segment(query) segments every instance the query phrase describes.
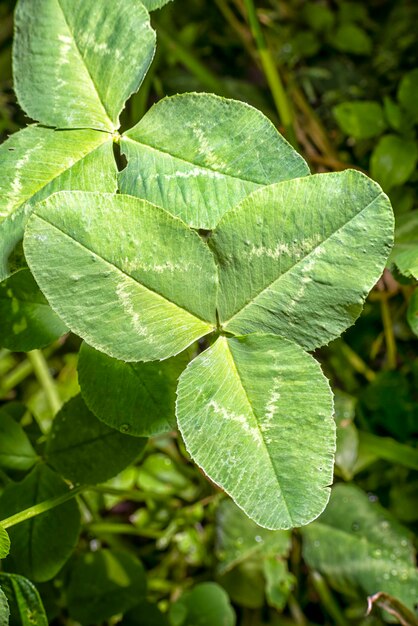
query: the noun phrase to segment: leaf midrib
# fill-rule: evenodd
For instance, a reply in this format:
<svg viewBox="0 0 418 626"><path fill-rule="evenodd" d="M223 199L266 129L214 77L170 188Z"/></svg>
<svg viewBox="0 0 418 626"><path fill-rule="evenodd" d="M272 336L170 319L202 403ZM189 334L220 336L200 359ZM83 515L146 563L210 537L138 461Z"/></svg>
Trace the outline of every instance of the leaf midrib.
<svg viewBox="0 0 418 626"><path fill-rule="evenodd" d="M180 306L163 295L141 283L121 268L110 261L99 255L96 251L89 248L85 245L75 239L70 235L59 227L38 214L39 213L34 212L34 216L47 224L72 241L72 242L96 257L101 261L105 263L150 293L175 307L185 313L209 326L208 333L215 328L214 323L204 319Z"/></svg>
<svg viewBox="0 0 418 626"><path fill-rule="evenodd" d="M207 170L231 179L253 184L259 187L266 185L266 183L262 183L240 176L226 173L221 170L215 169L206 165L200 165L199 163L177 156L166 150L132 138L125 134L121 137L122 142L125 140L131 143L140 145L155 151L169 156L174 159L193 167L198 167L203 170ZM285 181L277 181L281 183Z"/></svg>
<svg viewBox="0 0 418 626"><path fill-rule="evenodd" d="M230 361L232 366L231 369L238 380L254 419L270 463L270 464L279 486L282 498L288 517L290 523L290 527L294 527L294 523L288 507L284 491L282 488L276 468L271 457L270 452L259 424L256 414L239 373L238 367L234 358L227 339L224 339L225 342Z"/></svg>
<svg viewBox="0 0 418 626"><path fill-rule="evenodd" d="M80 49L76 38L74 33L71 28L69 22L62 5L61 0L57 0L57 2L64 18L65 23L74 43L77 52L80 58L90 80L93 86L94 91L98 97L98 101L103 110L105 116L110 123L109 131L113 132L117 129L113 124L110 114L106 107L99 89L94 80L90 70L82 53Z"/></svg>
<svg viewBox="0 0 418 626"><path fill-rule="evenodd" d="M258 298L265 292L269 290L275 283L277 283L285 276L300 264L304 263L315 251L329 241L335 235L348 226L351 222L359 217L362 213L368 209L378 200L385 195L382 191L362 209L315 246L306 256L301 259L296 260L287 270L272 281L266 286L265 286L247 302L227 320L222 321L226 328L234 318L238 317L245 309L255 303Z"/></svg>

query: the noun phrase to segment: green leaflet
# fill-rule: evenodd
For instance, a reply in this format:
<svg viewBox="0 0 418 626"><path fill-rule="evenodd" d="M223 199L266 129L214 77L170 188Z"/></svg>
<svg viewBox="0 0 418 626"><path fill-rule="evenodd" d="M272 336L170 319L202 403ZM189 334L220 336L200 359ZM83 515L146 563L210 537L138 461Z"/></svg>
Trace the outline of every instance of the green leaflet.
<svg viewBox="0 0 418 626"><path fill-rule="evenodd" d="M67 402L55 417L48 440L45 453L48 461L63 477L75 483L93 484L106 481L117 474L134 461L143 451L147 440L129 436L110 428L100 421L90 412L79 394Z"/></svg>
<svg viewBox="0 0 418 626"><path fill-rule="evenodd" d="M191 355L186 351L175 357L161 362L141 363L126 363L110 357L83 343L79 353L78 373L81 392L88 407L99 419L110 427L135 436L151 436L174 429L176 425L175 414L176 387L178 378L190 360Z"/></svg>
<svg viewBox="0 0 418 626"><path fill-rule="evenodd" d="M130 95L138 89L147 71L153 57L155 48L155 33L150 26L148 13L139 0L124 0L123 4L108 0L19 0L15 16L16 27L13 54L15 89L20 105L30 117L48 126L64 128L88 127L112 132L119 127L119 115Z"/></svg>
<svg viewBox="0 0 418 626"><path fill-rule="evenodd" d="M273 556L287 556L290 549L291 535L289 531L272 531L259 527L250 519L229 499L225 499L220 504L217 511L216 528L216 550L219 561L218 571L222 574L234 568L245 560L255 557L257 561Z"/></svg>
<svg viewBox="0 0 418 626"><path fill-rule="evenodd" d="M414 334L418 336L418 287L413 293L410 299L407 312L407 319L410 326Z"/></svg>
<svg viewBox="0 0 418 626"><path fill-rule="evenodd" d="M146 199L164 208L195 228L213 229L225 212L254 190L264 185L309 174L308 166L303 159L278 132L269 120L259 111L244 103L208 94L186 94L167 98L154 105L135 127L124 134L121 139L121 149L128 159L128 164L119 177L121 192Z"/></svg>
<svg viewBox="0 0 418 626"><path fill-rule="evenodd" d="M418 601L418 571L415 566L415 555L410 533L376 502L371 502L365 493L353 485L338 484L333 488L331 498L326 510L316 522L303 529L304 545L304 557L310 567L318 570L328 576L331 583L343 592L352 587L361 588L364 595L371 595L381 590L393 596L412 609Z"/></svg>
<svg viewBox="0 0 418 626"><path fill-rule="evenodd" d="M24 471L29 470L37 461L38 457L28 437L18 422L7 411L7 407L0 409L0 467L13 470Z"/></svg>
<svg viewBox="0 0 418 626"><path fill-rule="evenodd" d="M29 270L23 269L12 275L7 280L0 284L0 345L13 351L27 351L47 346L67 332L67 328L49 306L44 296L38 287Z"/></svg>
<svg viewBox="0 0 418 626"><path fill-rule="evenodd" d="M2 559L6 558L9 553L10 549L10 540L7 531L0 524L0 559Z"/></svg>
<svg viewBox="0 0 418 626"><path fill-rule="evenodd" d="M357 139L365 139L374 137L379 135L386 129L386 123L382 107L378 102L372 101L355 101L351 102L343 102L333 107L332 112L343 132Z"/></svg>
<svg viewBox="0 0 418 626"><path fill-rule="evenodd" d="M103 549L99 551L81 554L76 559L71 569L70 579L68 589L68 606L71 617L78 622L85 624L101 623L117 614L123 613L138 604L145 599L146 587L146 581L145 572L141 562L130 554L119 550Z"/></svg>
<svg viewBox="0 0 418 626"><path fill-rule="evenodd" d="M225 490L245 513L261 526L272 529L283 529L306 524L321 513L329 498L329 486L332 481L333 457L335 450L335 426L332 417L332 397L329 386L316 361L298 346L283 338L270 335L251 335L228 339L221 337L208 349L191 362L179 379L177 410L178 424L188 450L195 461L213 481Z"/></svg>
<svg viewBox="0 0 418 626"><path fill-rule="evenodd" d="M10 527L9 532L11 542L13 546L12 552L5 561L8 570L15 571L24 575L37 582L42 582L50 579L56 575L72 553L75 547L78 537L80 525L80 515L77 504L73 499L49 511L45 512L29 520ZM23 481L7 486L0 497L0 506L1 516L5 518L34 505L67 492L69 487L59 476L45 465L37 465Z"/></svg>
<svg viewBox="0 0 418 626"><path fill-rule="evenodd" d="M169 615L171 626L195 626L197 623L200 626L235 626L236 622L235 614L228 597L227 593L216 583L206 582L197 585L191 590L184 593L176 603L171 606Z"/></svg>
<svg viewBox="0 0 418 626"><path fill-rule="evenodd" d="M212 331L216 323L215 304L216 300L217 274L212 255L198 235L179 220L148 202L127 196L76 192L61 192L38 204L28 223L25 239L25 255L37 281L49 302L70 329L96 348L116 358L128 361L147 361L167 358L180 352L197 339Z"/></svg>
<svg viewBox="0 0 418 626"><path fill-rule="evenodd" d="M6 595L10 609L11 624L19 624L19 626L48 626L48 622L40 596L36 588L30 580L18 575L6 573L0 573L0 584ZM1 608L2 599L0 594L0 626L3 626ZM8 625L8 620L3 624Z"/></svg>
<svg viewBox="0 0 418 626"><path fill-rule="evenodd" d="M16 245L23 238L23 232L28 216L37 202L62 189L97 190L114 193L117 189L117 171L114 159L112 142L107 134L89 130L56 131L34 125L16 133L0 146L0 162L2 175L0 181L0 281L8 277L13 270L9 258Z"/></svg>
<svg viewBox="0 0 418 626"><path fill-rule="evenodd" d="M2 589L0 587L0 626L9 626L9 622L10 612L8 603L7 598Z"/></svg>
<svg viewBox="0 0 418 626"><path fill-rule="evenodd" d="M165 614L161 613L157 606L146 601L145 601L135 606L131 611L124 615L121 626L169 626L168 620Z"/></svg>
<svg viewBox="0 0 418 626"><path fill-rule="evenodd" d="M339 335L358 318L366 296L383 271L393 236L393 215L390 203L378 185L357 171L348 170L342 173L322 174L288 181L261 189L247 198L237 207L225 215L209 240L209 244L215 254L219 269L220 288L218 302L220 320L224 329L235 334L245 334L255 332L270 332L287 337L309 350L322 346Z"/></svg>
<svg viewBox="0 0 418 626"><path fill-rule="evenodd" d="M381 138L373 151L370 162L370 168L371 176L379 182L385 191L389 191L394 187L404 184L413 174L418 162L418 148L415 140L402 137L394 134L390 134Z"/></svg>
<svg viewBox="0 0 418 626"><path fill-rule="evenodd" d="M400 272L405 276L414 278L418 280L418 210L413 210L397 217L396 221L395 240L395 244L389 260L395 264Z"/></svg>

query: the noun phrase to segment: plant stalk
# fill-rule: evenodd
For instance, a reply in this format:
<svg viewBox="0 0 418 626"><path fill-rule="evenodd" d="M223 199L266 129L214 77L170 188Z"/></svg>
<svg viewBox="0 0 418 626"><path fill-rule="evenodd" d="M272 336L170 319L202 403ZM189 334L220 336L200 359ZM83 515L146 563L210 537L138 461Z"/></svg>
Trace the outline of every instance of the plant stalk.
<svg viewBox="0 0 418 626"><path fill-rule="evenodd" d="M349 625L339 606L331 592L324 578L317 572L313 571L311 576L314 587L320 598L322 604L337 626L349 626Z"/></svg>
<svg viewBox="0 0 418 626"><path fill-rule="evenodd" d="M33 368L33 370L39 382L45 393L53 415L55 415L60 409L62 405L62 402L60 398L54 381L52 377L46 360L43 354L40 350L34 350L27 353L28 358Z"/></svg>

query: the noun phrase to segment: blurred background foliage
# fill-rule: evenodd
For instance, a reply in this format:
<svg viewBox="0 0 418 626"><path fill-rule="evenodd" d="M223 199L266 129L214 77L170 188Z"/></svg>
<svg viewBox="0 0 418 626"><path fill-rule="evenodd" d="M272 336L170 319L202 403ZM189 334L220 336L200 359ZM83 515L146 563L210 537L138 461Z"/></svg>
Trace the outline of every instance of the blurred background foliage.
<svg viewBox="0 0 418 626"><path fill-rule="evenodd" d="M396 244L386 271L371 294L357 324L317 354L334 389L338 439L336 483L330 505L319 521L291 533L265 531L251 522L191 464L176 432L152 439L141 460L95 491L81 496L82 534L76 554L50 582L37 584L51 624L117 624L122 617L122 626L262 626L334 624L380 625L385 621L417 625L412 608L418 597L413 543L418 527L418 338L416 277L418 270L418 47L417 43L418 5L414 0L327 1L297 0L225 0L175 0L151 15L159 40L156 57L141 91L130 100L122 121L126 129L136 123L150 105L166 95L187 91L209 91L248 102L262 110L305 157L314 171L323 172L355 167L369 174L379 182L392 200L397 222ZM56 408L78 392L76 368L79 343L72 335L40 352L25 354L0 349L0 402L22 427L35 452L41 452ZM0 133L2 140L28 123L15 101L12 84L11 55L14 1L0 1ZM0 454L0 486L22 477L29 467L11 468ZM384 593L370 601L370 615L366 617L367 597L378 590ZM147 573L147 590L137 558L141 559Z"/></svg>

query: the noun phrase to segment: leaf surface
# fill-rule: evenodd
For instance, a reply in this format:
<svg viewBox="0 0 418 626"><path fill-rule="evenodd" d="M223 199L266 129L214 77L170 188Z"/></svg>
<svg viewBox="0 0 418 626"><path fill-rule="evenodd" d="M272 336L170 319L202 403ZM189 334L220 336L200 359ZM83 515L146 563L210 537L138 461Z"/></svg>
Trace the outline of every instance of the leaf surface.
<svg viewBox="0 0 418 626"><path fill-rule="evenodd" d="M145 599L146 587L146 581L145 572L141 562L129 553L118 550L103 549L95 552L85 553L78 556L72 566L68 591L68 606L71 617L78 622L85 624L102 623L117 614L123 613L138 604Z"/></svg>
<svg viewBox="0 0 418 626"><path fill-rule="evenodd" d="M164 208L195 228L212 229L225 212L254 190L264 185L309 174L308 166L302 158L278 132L269 120L259 111L244 103L208 94L186 94L167 98L154 105L136 126L122 136L121 149L129 163L119 176L121 192L144 198Z"/></svg>
<svg viewBox="0 0 418 626"><path fill-rule="evenodd" d="M193 626L198 623L201 626L235 626L236 622L236 617L226 592L217 583L207 582L197 585L191 590L184 593L175 604L171 606L169 615L172 626Z"/></svg>
<svg viewBox="0 0 418 626"><path fill-rule="evenodd" d="M10 549L10 540L7 531L0 524L0 559L2 559L6 558L9 553Z"/></svg>
<svg viewBox="0 0 418 626"><path fill-rule="evenodd" d="M9 626L9 623L10 611L8 603L7 598L2 589L0 587L0 626Z"/></svg>
<svg viewBox="0 0 418 626"><path fill-rule="evenodd" d="M0 328L0 345L12 351L28 351L47 346L67 332L67 328L51 308L36 283L29 270L22 269L0 284L0 318L2 322Z"/></svg>
<svg viewBox="0 0 418 626"><path fill-rule="evenodd" d="M113 153L112 142L107 134L88 130L58 131L33 125L16 133L0 146L0 163L2 174L0 181L0 280L4 280L13 271L11 255L16 245L23 238L23 232L28 216L37 202L62 189L77 189L91 191L115 192L117 188L117 171Z"/></svg>
<svg viewBox="0 0 418 626"><path fill-rule="evenodd" d="M108 356L83 343L79 353L78 372L81 392L88 407L99 419L110 427L135 436L151 436L171 430L176 427L175 414L175 404L177 380L191 358L187 351L175 357L161 362L139 363L126 363Z"/></svg>
<svg viewBox="0 0 418 626"><path fill-rule="evenodd" d="M172 0L142 0L142 4L146 7L148 11L152 11L153 10L158 9L165 5Z"/></svg>
<svg viewBox="0 0 418 626"><path fill-rule="evenodd" d="M75 548L78 537L80 525L80 515L77 504L73 499L49 511L43 513L29 520L10 527L9 534L13 548L12 553L6 558L7 569L24 575L36 582L44 582L54 577L65 563ZM48 499L62 495L68 491L68 486L59 476L45 465L37 465L23 481L7 486L0 497L0 509L2 517L5 518Z"/></svg>
<svg viewBox="0 0 418 626"><path fill-rule="evenodd" d="M150 26L148 13L142 3L136 0L126 0L122 4L107 0L19 0L15 15L15 36L13 54L15 89L20 104L29 117L48 126L64 128L92 128L112 132L119 127L119 115L130 95L138 89L147 71L153 57L155 48L155 33Z"/></svg>
<svg viewBox="0 0 418 626"><path fill-rule="evenodd" d="M198 235L176 218L150 203L130 196L76 192L61 192L38 205L28 224L25 239L25 255L37 281L52 307L72 331L79 335L94 347L116 358L128 361L147 361L167 358L180 352L197 339L212 331L216 322L215 308L217 281L216 267L212 255Z"/></svg>
<svg viewBox="0 0 418 626"><path fill-rule="evenodd" d="M407 277L412 277L418 280L418 210L414 210L398 216L396 220L395 240L395 244L389 260L394 262L400 272Z"/></svg>
<svg viewBox="0 0 418 626"><path fill-rule="evenodd" d="M25 471L31 468L36 462L38 457L29 439L21 426L8 412L6 406L0 410L0 467L20 471Z"/></svg>
<svg viewBox="0 0 418 626"><path fill-rule="evenodd" d="M394 596L412 610L418 599L418 571L415 566L415 555L410 533L376 502L371 502L365 493L353 485L338 484L333 488L330 502L326 510L317 521L303 529L304 545L304 557L311 568L317 569L328 577L331 583L344 592L347 588L360 587L364 594L370 595L382 591Z"/></svg>
<svg viewBox="0 0 418 626"><path fill-rule="evenodd" d="M219 314L223 328L235 334L245 334L255 332L270 332L287 337L309 350L322 346L339 335L358 318L367 295L382 273L390 248L393 236L393 216L390 203L378 185L357 171L348 170L341 173L323 174L292 180L264 188L254 193L224 217L209 241L219 267Z"/></svg>
<svg viewBox="0 0 418 626"><path fill-rule="evenodd" d="M6 573L0 573L0 584L6 595L10 609L10 616L12 620L12 624L19 624L19 626L48 626L48 620L38 591L31 581L22 576ZM0 606L0 626L4 626L1 620L1 603ZM4 623L7 626L8 621Z"/></svg>
<svg viewBox="0 0 418 626"><path fill-rule="evenodd" d="M137 458L143 451L147 440L129 436L107 426L95 417L87 407L79 394L67 402L55 417L46 447L46 457L49 463L64 477L75 483L93 484L106 481L120 472Z"/></svg>
<svg viewBox="0 0 418 626"><path fill-rule="evenodd" d="M188 450L195 461L213 481L225 490L245 513L261 526L272 529L284 529L306 524L320 514L328 501L335 448L335 427L332 417L332 397L329 386L316 361L298 346L282 338L269 335L252 335L229 339L221 337L208 349L191 362L179 380L177 408L178 424Z"/></svg>

